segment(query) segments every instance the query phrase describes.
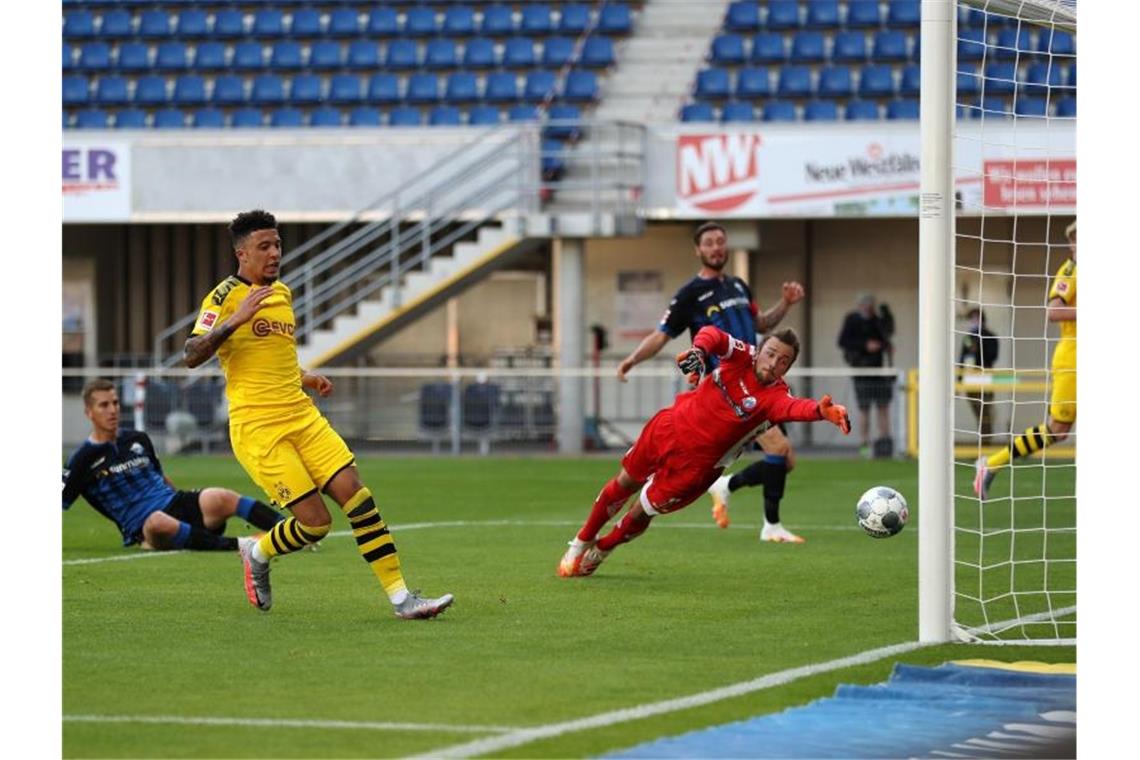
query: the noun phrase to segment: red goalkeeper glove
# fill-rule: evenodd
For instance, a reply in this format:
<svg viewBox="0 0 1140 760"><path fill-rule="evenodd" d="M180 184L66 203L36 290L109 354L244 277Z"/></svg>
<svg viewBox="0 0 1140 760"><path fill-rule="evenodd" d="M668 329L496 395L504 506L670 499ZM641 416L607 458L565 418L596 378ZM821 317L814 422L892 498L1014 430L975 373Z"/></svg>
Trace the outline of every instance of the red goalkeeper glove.
<svg viewBox="0 0 1140 760"><path fill-rule="evenodd" d="M851 428L848 414L845 406L833 403L830 395L825 394L818 402L819 411L821 418L830 422L840 428L844 434L849 434Z"/></svg>
<svg viewBox="0 0 1140 760"><path fill-rule="evenodd" d="M707 354L701 348L691 347L677 355L675 360L679 369L685 373L689 382L695 385L707 371L708 361Z"/></svg>

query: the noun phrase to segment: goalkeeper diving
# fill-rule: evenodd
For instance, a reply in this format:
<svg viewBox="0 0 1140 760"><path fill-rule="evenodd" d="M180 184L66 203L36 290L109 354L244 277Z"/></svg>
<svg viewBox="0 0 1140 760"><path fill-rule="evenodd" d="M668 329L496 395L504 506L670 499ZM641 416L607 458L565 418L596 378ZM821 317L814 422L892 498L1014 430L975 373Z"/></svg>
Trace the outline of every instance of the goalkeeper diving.
<svg viewBox="0 0 1140 760"><path fill-rule="evenodd" d="M847 410L826 395L819 400L792 397L783 378L798 356L800 345L795 330L785 329L770 334L759 346L750 345L711 325L699 330L691 348L676 356L677 366L697 387L677 396L672 406L661 410L651 418L623 459L619 473L605 484L595 501L589 515L559 563L558 574L563 577L590 576L618 545L629 542L646 531L654 517L680 510L702 496L723 471L760 433L781 422L827 420L847 434L851 431ZM601 528L624 507L629 497L640 489L639 497L611 531L598 539ZM715 370L707 372L712 355L720 361Z"/></svg>

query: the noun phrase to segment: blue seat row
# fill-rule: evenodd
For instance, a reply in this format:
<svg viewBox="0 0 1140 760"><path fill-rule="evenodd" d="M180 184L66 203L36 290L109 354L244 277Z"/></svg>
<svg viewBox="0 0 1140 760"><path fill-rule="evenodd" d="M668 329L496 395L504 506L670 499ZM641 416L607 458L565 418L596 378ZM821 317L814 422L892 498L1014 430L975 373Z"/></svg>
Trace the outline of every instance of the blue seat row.
<svg viewBox="0 0 1140 760"><path fill-rule="evenodd" d="M884 25L892 27L919 27L920 0L889 0L885 15L878 0L850 0L842 4L835 0L810 0L803 5L795 0L771 0L763 5L757 0L738 0L729 5L724 24L725 29L740 31L751 31L763 28L775 30L788 30L802 28L876 28Z"/></svg>
<svg viewBox="0 0 1140 760"><path fill-rule="evenodd" d="M681 122L702 122L745 123L757 121L776 122L813 121L835 121L841 118L849 121L878 120L884 116L889 120L919 119L919 104L916 99L890 100L883 109L875 101L851 100L841 107L836 101L808 101L800 110L793 102L777 100L768 101L758 108L749 102L732 101L723 105L718 114L711 104L700 102L686 105L681 112Z"/></svg>
<svg viewBox="0 0 1140 760"><path fill-rule="evenodd" d="M983 69L970 62L959 63L956 84L958 93L969 95L985 94L998 95L1013 94L1044 97L1052 92L1054 98L1072 95L1076 85L1076 64L1065 67L1054 61L1047 63L1034 63L1020 69L1015 64L1006 62L993 62L985 65Z"/></svg>
<svg viewBox="0 0 1140 760"><path fill-rule="evenodd" d="M126 72L199 70L206 71L230 69L248 71L265 69L289 71L307 68L329 70L338 68L408 70L417 69L442 70L459 68L482 69L499 67L528 68L539 66L559 68L571 62L575 52L575 41L567 37L549 37L542 42L541 53L534 39L513 36L500 45L488 38L472 38L460 49L452 39L432 39L422 46L409 39L392 40L383 46L371 40L354 40L346 45L334 40L324 40L308 45L292 40L282 40L268 47L254 40L229 44L218 41L203 41L194 46L178 41L166 41L153 46L143 42L124 42L114 51L109 43L99 41L84 43L76 49L65 43L63 47L63 71L104 71L117 69ZM591 36L580 47L577 64L594 68L606 68L616 61L611 38Z"/></svg>
<svg viewBox="0 0 1140 760"><path fill-rule="evenodd" d="M898 30L884 30L873 33L868 46L868 35L861 31L843 31L830 36L816 30L806 30L794 33L789 39L779 32L762 32L752 37L746 45L746 37L731 33L721 34L713 38L709 58L712 62L723 64L739 64L747 62L766 63L790 61L807 63L831 60L846 62L878 61L887 62L917 59L917 36Z"/></svg>
<svg viewBox="0 0 1140 760"><path fill-rule="evenodd" d="M538 103L557 97L570 102L588 103L597 99L597 81L592 71L571 70L561 83L553 72L532 71L521 80L510 72L493 72L482 80L470 72L456 72L442 82L436 74L418 73L403 79L392 73L377 73L367 77L342 73L326 78L310 73L298 74L290 79L274 74L261 74L248 79L235 75L224 75L209 79L197 74L183 75L170 82L165 77L154 75L143 76L132 84L127 78L116 75L101 77L93 84L84 76L66 76L62 82L63 102L65 106L133 104L151 106L172 103L179 105L213 104L227 106L249 103L264 105L286 104L305 105L326 102L349 104L364 103L461 104L483 101L489 103Z"/></svg>
<svg viewBox="0 0 1140 760"><path fill-rule="evenodd" d="M201 8L188 7L175 14L159 8L147 9L136 15L123 8L111 8L99 14L85 8L64 12L63 37L77 40L98 38L117 39L135 37L151 39L239 38L249 36L265 39L288 37L309 38L324 36L349 37L364 35L376 37L429 37L437 35L460 37L476 35L504 36L519 32L531 34L565 33L577 35L589 28L594 20L590 6L583 3L566 3L556 14L550 4L537 2L522 4L516 22L515 13L509 5L488 5L478 12L470 6L457 4L438 13L435 9L421 5L413 6L401 13L394 7L381 5L361 14L356 7L333 8L326 14L315 8L303 7L288 13L281 7L260 8L248 15L240 8L219 8L212 14ZM629 6L623 3L606 3L597 14L596 30L605 35L628 34L633 24Z"/></svg>
<svg viewBox="0 0 1140 760"><path fill-rule="evenodd" d="M959 60L1004 60L1025 59L1032 56L1059 56L1067 58L1076 57L1074 36L1066 32L1047 30L1035 35L1026 26L1019 29L1005 28L992 32L979 28L958 30L957 48Z"/></svg>

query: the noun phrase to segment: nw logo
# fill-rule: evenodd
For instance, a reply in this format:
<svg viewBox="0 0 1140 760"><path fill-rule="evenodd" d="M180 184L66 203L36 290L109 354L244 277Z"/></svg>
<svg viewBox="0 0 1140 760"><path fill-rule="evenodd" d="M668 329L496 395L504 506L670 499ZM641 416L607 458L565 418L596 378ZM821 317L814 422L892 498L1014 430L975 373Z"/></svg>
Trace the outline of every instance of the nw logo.
<svg viewBox="0 0 1140 760"><path fill-rule="evenodd" d="M759 151L762 138L755 134L723 134L719 135L679 135L677 146L677 193L679 197L701 210L712 212L724 212L738 208L755 196L759 189Z"/></svg>

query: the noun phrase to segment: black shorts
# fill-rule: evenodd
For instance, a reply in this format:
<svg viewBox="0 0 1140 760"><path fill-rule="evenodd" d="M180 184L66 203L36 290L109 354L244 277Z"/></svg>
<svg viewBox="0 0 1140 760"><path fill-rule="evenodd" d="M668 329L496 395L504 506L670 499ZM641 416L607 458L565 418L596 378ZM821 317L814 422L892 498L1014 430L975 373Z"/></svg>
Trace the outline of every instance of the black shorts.
<svg viewBox="0 0 1140 760"><path fill-rule="evenodd" d="M194 490L192 491L177 491L170 501L162 511L180 521L195 527L205 527L202 513L199 503L200 491Z"/></svg>
<svg viewBox="0 0 1140 760"><path fill-rule="evenodd" d="M857 406L860 410L866 410L872 405L883 407L889 405L892 395L894 383L894 378L887 376L856 376L854 380L854 384Z"/></svg>

